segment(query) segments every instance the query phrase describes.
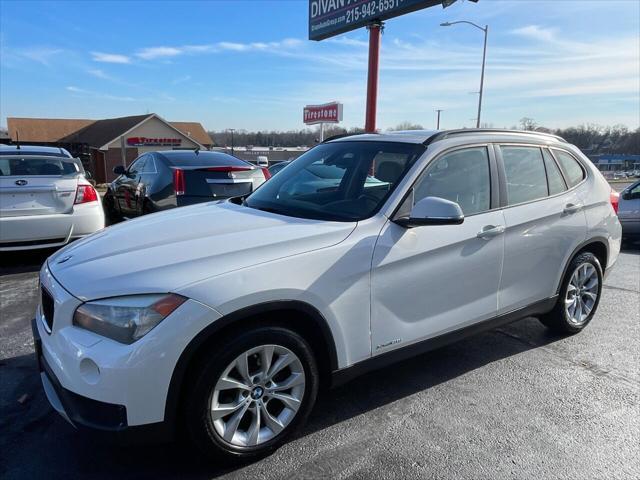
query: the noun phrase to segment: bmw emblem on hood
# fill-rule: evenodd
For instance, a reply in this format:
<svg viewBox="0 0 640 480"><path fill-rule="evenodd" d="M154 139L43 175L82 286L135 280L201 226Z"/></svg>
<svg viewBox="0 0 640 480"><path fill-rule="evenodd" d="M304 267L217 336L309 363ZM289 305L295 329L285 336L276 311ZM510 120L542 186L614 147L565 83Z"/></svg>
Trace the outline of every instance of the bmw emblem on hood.
<svg viewBox="0 0 640 480"><path fill-rule="evenodd" d="M22 179L14 181L16 182L14 183L19 186L23 186L28 184L27 180Z"/></svg>

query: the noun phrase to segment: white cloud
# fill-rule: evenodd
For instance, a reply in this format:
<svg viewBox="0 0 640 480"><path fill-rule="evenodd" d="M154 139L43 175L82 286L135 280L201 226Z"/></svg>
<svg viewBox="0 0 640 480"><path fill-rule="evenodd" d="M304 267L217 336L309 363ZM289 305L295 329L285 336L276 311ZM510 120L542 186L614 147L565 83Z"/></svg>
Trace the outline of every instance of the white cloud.
<svg viewBox="0 0 640 480"><path fill-rule="evenodd" d="M110 75L106 74L103 70L99 69L89 69L88 68L87 73L97 78L113 81L114 79Z"/></svg>
<svg viewBox="0 0 640 480"><path fill-rule="evenodd" d="M145 48L139 51L134 55L145 60L150 60L158 58L174 57L183 53L183 50L179 48L173 47L159 46L161 47L155 47Z"/></svg>
<svg viewBox="0 0 640 480"><path fill-rule="evenodd" d="M53 57L59 54L63 53L63 50L58 48L44 47L34 47L16 51L17 55L30 60L41 64L46 66L50 66Z"/></svg>
<svg viewBox="0 0 640 480"><path fill-rule="evenodd" d="M540 41L551 42L555 40L555 32L551 29L543 28L537 25L529 25L524 27L518 28L511 31L512 34L521 36Z"/></svg>
<svg viewBox="0 0 640 480"><path fill-rule="evenodd" d="M131 63L131 58L125 55L109 53L99 52L91 52L94 61L98 62L109 63L123 64L127 64Z"/></svg>
<svg viewBox="0 0 640 480"><path fill-rule="evenodd" d="M127 102L133 102L139 100L132 97L126 96L119 96L97 92L80 88L75 86L66 86L65 90L74 94L81 96L91 97L109 100Z"/></svg>

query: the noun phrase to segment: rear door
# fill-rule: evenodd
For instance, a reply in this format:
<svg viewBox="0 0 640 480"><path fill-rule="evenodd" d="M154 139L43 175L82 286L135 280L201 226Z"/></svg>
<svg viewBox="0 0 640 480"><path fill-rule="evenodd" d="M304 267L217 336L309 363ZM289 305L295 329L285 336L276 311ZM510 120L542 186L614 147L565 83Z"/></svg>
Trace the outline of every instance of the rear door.
<svg viewBox="0 0 640 480"><path fill-rule="evenodd" d="M0 217L7 217L37 215L68 214L72 212L78 183L79 173L73 159L60 158L56 157L21 156L2 156L0 160Z"/></svg>
<svg viewBox="0 0 640 480"><path fill-rule="evenodd" d="M505 220L506 224L504 264L499 295L499 313L504 313L527 306L555 295L559 280L568 257L586 237L586 220L581 199L578 193L562 172L555 160L546 148L532 145L502 145L496 148L502 178L502 188Z"/></svg>

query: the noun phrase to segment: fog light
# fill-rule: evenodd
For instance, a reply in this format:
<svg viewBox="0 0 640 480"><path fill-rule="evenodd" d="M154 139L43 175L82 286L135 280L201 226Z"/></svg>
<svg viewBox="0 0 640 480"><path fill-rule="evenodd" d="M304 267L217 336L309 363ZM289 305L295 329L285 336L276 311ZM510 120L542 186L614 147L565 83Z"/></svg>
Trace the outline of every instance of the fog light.
<svg viewBox="0 0 640 480"><path fill-rule="evenodd" d="M95 362L88 358L83 358L80 363L80 374L83 379L88 383L92 385L96 384L99 380L100 376L100 370Z"/></svg>

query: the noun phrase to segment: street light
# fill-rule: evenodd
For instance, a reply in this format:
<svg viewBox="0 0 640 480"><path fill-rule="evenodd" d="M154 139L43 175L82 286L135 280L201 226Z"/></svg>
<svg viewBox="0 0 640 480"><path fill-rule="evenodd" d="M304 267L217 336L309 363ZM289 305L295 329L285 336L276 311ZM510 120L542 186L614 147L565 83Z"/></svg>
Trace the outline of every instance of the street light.
<svg viewBox="0 0 640 480"><path fill-rule="evenodd" d="M482 107L483 93L485 71L486 55L487 49L488 27L486 24L484 28L472 22L466 21L456 21L454 22L446 22L439 25L443 27L448 27L457 24L465 23L473 26L483 31L484 33L484 45L482 66L480 87L478 108L477 123L476 127L480 129Z"/></svg>

